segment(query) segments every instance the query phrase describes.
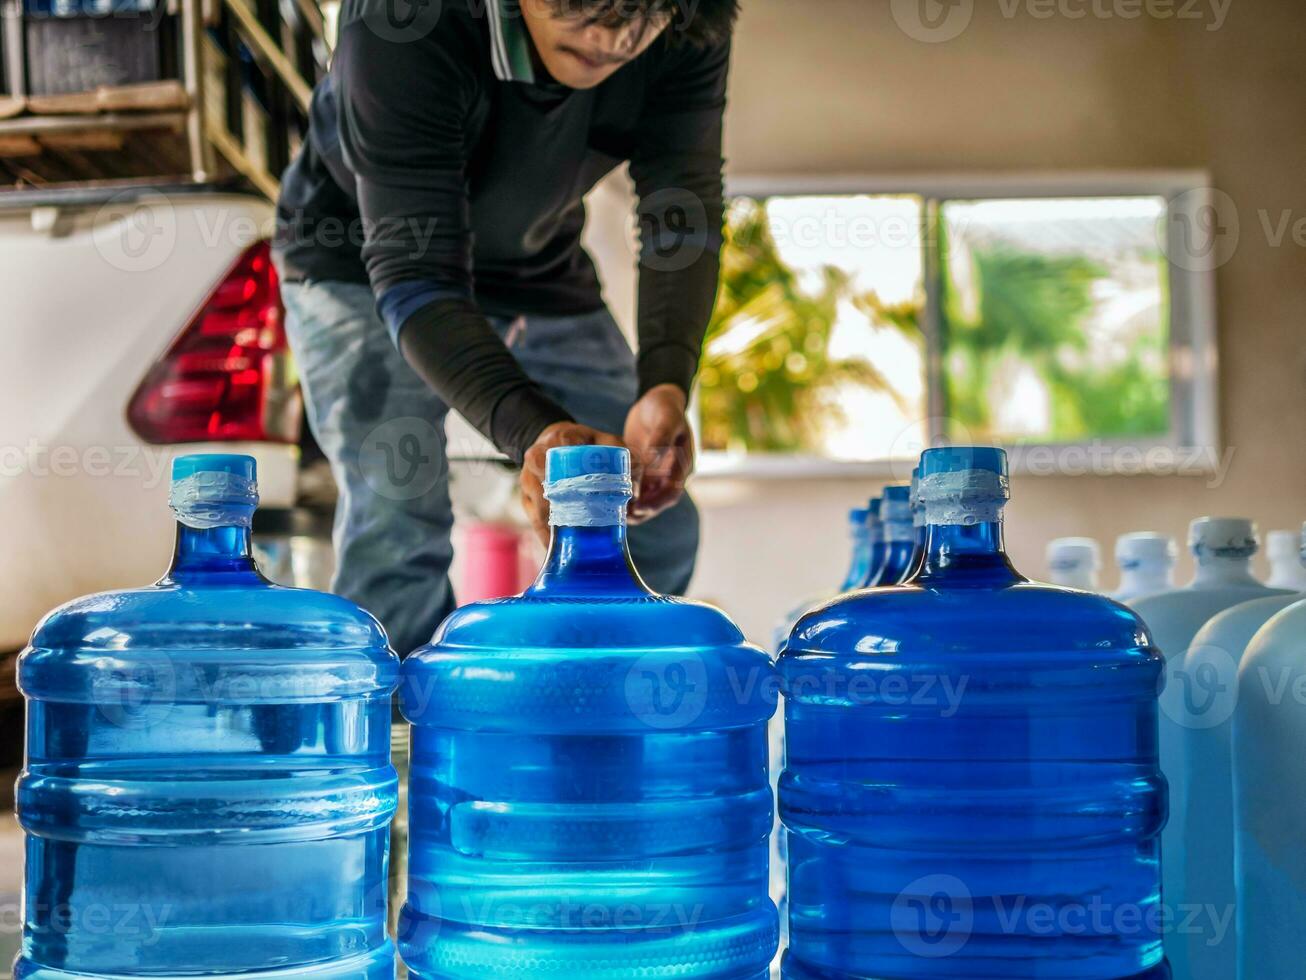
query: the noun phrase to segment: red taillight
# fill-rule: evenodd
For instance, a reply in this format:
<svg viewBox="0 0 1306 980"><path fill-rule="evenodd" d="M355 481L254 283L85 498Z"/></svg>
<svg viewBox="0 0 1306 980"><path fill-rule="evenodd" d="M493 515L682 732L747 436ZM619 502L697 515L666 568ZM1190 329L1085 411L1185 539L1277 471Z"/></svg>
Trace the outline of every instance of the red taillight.
<svg viewBox="0 0 1306 980"><path fill-rule="evenodd" d="M151 370L133 395L128 408L129 424L144 441L159 444L211 441L257 441L298 442L300 418L298 389L291 371L278 281L267 242L259 242L247 249L210 294L198 312Z"/></svg>

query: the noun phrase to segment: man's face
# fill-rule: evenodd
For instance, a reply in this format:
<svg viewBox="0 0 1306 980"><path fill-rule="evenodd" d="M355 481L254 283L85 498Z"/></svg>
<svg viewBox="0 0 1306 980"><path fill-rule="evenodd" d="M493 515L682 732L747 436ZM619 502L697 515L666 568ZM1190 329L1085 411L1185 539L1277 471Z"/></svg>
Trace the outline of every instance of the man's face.
<svg viewBox="0 0 1306 980"><path fill-rule="evenodd" d="M559 5L556 0L522 0L521 7L524 19L537 52L549 74L559 83L575 89L588 89L597 86L613 74L623 65L642 54L668 26L670 18L667 14L629 20L613 17L596 20L581 12L569 10L566 4Z"/></svg>

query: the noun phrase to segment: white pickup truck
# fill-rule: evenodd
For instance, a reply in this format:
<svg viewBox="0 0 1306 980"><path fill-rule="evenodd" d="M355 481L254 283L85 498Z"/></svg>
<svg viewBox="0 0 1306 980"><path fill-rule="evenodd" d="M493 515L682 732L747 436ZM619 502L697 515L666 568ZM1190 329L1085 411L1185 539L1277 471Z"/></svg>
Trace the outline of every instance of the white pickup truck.
<svg viewBox="0 0 1306 980"><path fill-rule="evenodd" d="M36 190L0 193L0 290L5 314L0 324L4 384L0 388L0 581L0 705L15 711L11 654L23 646L42 613L76 595L150 582L168 565L173 526L167 505L169 463L176 454L210 449L250 453L257 458L263 507L288 510L295 501L301 414L298 388L286 345L278 283L267 253L273 209L262 197L203 186Z"/></svg>

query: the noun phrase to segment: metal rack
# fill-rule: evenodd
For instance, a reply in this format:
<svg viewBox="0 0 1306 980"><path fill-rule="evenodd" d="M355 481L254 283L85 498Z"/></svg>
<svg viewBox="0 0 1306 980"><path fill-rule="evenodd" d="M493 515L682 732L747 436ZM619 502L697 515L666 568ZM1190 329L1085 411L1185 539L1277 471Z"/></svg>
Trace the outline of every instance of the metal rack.
<svg viewBox="0 0 1306 980"><path fill-rule="evenodd" d="M141 21L139 29L159 31L158 42L167 48L162 62L175 65L175 77L61 94L33 94L27 85L32 58L41 54L28 49L22 0L0 0L4 92L0 96L0 183L16 188L92 182L97 184L189 180L204 182L241 179L269 198L276 197L278 176L292 157L305 130L312 87L326 71L329 49L326 21L317 0L171 0L156 22Z"/></svg>

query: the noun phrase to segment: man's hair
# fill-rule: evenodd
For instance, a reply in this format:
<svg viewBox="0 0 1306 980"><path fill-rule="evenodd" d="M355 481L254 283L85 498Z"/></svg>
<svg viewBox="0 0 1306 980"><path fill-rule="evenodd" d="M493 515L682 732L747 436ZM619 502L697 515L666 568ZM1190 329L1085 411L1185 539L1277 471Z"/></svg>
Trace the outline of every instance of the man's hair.
<svg viewBox="0 0 1306 980"><path fill-rule="evenodd" d="M665 16L671 16L667 34L673 41L706 47L723 42L730 36L738 15L739 0L549 0L560 14L583 16L595 23L616 27L638 20L650 21Z"/></svg>

